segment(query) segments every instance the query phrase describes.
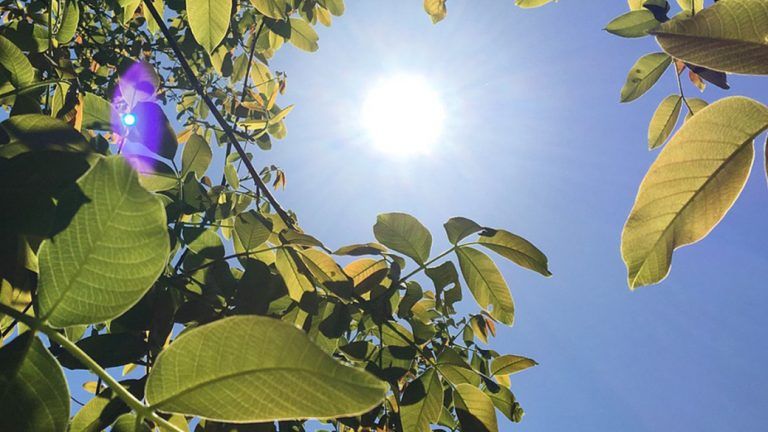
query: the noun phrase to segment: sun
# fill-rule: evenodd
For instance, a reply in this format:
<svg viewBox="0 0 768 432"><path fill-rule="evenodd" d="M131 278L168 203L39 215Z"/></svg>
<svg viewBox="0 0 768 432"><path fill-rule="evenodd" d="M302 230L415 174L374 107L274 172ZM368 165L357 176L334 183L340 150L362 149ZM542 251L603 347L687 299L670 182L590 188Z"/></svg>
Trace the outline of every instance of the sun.
<svg viewBox="0 0 768 432"><path fill-rule="evenodd" d="M435 90L427 79L419 75L400 73L380 79L371 87L364 101L362 111L362 124L374 149L393 156L412 156L429 154L439 142L443 133L445 117L445 109L439 93Z"/></svg>

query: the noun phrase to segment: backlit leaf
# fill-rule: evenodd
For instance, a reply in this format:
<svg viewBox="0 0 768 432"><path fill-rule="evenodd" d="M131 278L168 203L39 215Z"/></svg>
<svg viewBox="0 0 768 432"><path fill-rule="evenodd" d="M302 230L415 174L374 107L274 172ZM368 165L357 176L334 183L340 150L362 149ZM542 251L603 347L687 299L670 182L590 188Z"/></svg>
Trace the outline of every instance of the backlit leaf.
<svg viewBox="0 0 768 432"><path fill-rule="evenodd" d="M186 6L190 27L197 42L210 54L219 45L226 35L229 27L230 20L230 16L232 9L232 0L186 0Z"/></svg>
<svg viewBox="0 0 768 432"><path fill-rule="evenodd" d="M67 228L52 239L44 241L40 248L39 312L52 326L60 327L101 322L118 316L136 303L151 286L164 268L169 251L169 244L164 207L158 198L140 186L136 172L121 157L108 157L100 160L78 183L83 193L90 201L80 208Z"/></svg>
<svg viewBox="0 0 768 432"><path fill-rule="evenodd" d="M202 178L206 171L212 159L212 151L207 141L201 136L197 134L193 134L189 137L182 154L182 171L181 176L186 177L189 172L195 172L198 178Z"/></svg>
<svg viewBox="0 0 768 432"><path fill-rule="evenodd" d="M428 229L412 216L402 213L388 213L379 215L376 223L373 228L374 234L377 240L384 245L411 258L419 264L425 263L429 258L432 242L432 237Z"/></svg>
<svg viewBox="0 0 768 432"><path fill-rule="evenodd" d="M478 241L481 245L510 260L520 266L537 272L545 276L552 276L548 268L548 259L538 248L528 241L521 237L504 230L488 230L479 236Z"/></svg>
<svg viewBox="0 0 768 432"><path fill-rule="evenodd" d="M682 98L678 95L670 95L662 101L656 110L649 125L648 136L648 145L651 150L659 147L665 143L677 123L681 109L682 103Z"/></svg>
<svg viewBox="0 0 768 432"><path fill-rule="evenodd" d="M403 394L400 404L401 422L402 420L403 430L415 432L430 432L430 424L435 424L440 417L441 409L443 402L443 389L438 375L432 368L410 383Z"/></svg>
<svg viewBox="0 0 768 432"><path fill-rule="evenodd" d="M470 219L459 217L455 217L448 220L444 225L449 240L452 244L456 244L468 236L480 231L484 228Z"/></svg>
<svg viewBox="0 0 768 432"><path fill-rule="evenodd" d="M498 430L496 415L493 403L489 397L476 387L470 384L460 384L456 386L454 393L454 402L459 422L463 431L484 432L497 432Z"/></svg>
<svg viewBox="0 0 768 432"><path fill-rule="evenodd" d="M291 33L289 41L291 44L304 51L313 52L319 48L318 43L319 37L313 27L304 20L299 18L290 18Z"/></svg>
<svg viewBox="0 0 768 432"><path fill-rule="evenodd" d="M66 432L69 416L69 390L62 370L54 358L30 330L17 337L7 345L0 349L0 430L7 432L48 431L55 432Z"/></svg>
<svg viewBox="0 0 768 432"><path fill-rule="evenodd" d="M492 317L505 324L512 325L514 320L514 304L506 282L494 262L486 254L467 246L459 247L456 251L462 273L466 282L476 301L483 309L488 311Z"/></svg>
<svg viewBox="0 0 768 432"><path fill-rule="evenodd" d="M621 91L621 102L630 102L640 97L653 87L672 62L671 57L663 53L653 53L641 57L633 66Z"/></svg>
<svg viewBox="0 0 768 432"><path fill-rule="evenodd" d="M250 0L254 7L265 16L275 19L285 19L285 12L287 4L286 0Z"/></svg>
<svg viewBox="0 0 768 432"><path fill-rule="evenodd" d="M628 270L628 282L631 289L659 282L669 273L673 250L698 241L709 233L725 215L741 192L751 169L754 154L753 139L768 127L768 107L747 98L735 97L721 100L707 107L687 121L665 147L646 175L641 185L633 208L626 223L622 236L622 255Z"/></svg>
<svg viewBox="0 0 768 432"><path fill-rule="evenodd" d="M10 81L13 86L17 88L22 88L32 83L35 77L35 71L27 57L19 48L10 41L4 37L0 35L0 66L4 67L10 75Z"/></svg>
<svg viewBox="0 0 768 432"><path fill-rule="evenodd" d="M534 360L520 356L512 355L504 355L494 358L491 364L491 375L508 375L513 374L537 365L537 364Z"/></svg>
<svg viewBox="0 0 768 432"><path fill-rule="evenodd" d="M718 71L746 74L768 74L768 2L752 0L728 0L718 2L689 18L679 18L668 21L653 32L662 48L672 56L689 63Z"/></svg>
<svg viewBox="0 0 768 432"><path fill-rule="evenodd" d="M444 19L447 15L446 0L424 0L424 9L430 17L433 23L436 23Z"/></svg>
<svg viewBox="0 0 768 432"><path fill-rule="evenodd" d="M614 19L606 25L605 30L616 35L629 38L634 38L646 36L648 32L657 27L660 23L655 17L653 13L646 9L641 9L626 13Z"/></svg>
<svg viewBox="0 0 768 432"><path fill-rule="evenodd" d="M159 355L147 381L146 398L152 406L162 411L193 415L230 422L253 422L309 418L326 418L358 415L368 411L384 399L388 387L366 372L339 363L311 342L305 333L291 325L271 318L256 316L239 316L226 318L186 332Z"/></svg>

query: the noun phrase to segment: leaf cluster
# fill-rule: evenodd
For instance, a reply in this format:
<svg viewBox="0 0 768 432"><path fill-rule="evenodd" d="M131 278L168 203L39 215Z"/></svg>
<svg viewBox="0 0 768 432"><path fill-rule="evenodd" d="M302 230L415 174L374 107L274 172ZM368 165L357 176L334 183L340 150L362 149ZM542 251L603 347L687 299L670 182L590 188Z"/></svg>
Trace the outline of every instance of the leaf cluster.
<svg viewBox="0 0 768 432"><path fill-rule="evenodd" d="M189 430L192 423L196 430L304 430L305 419L317 418L339 431L369 429L425 431L435 424L454 431L498 430L496 411L514 422L524 414L510 389L510 375L536 365L533 360L484 348L500 324L514 323L514 304L507 283L488 252L549 277L547 257L530 242L506 230L486 227L465 218L452 218L444 226L450 248L438 254L432 250L433 234L414 217L401 213L380 214L373 228L374 241L331 249L301 228L296 215L282 208L273 193L286 186L286 173L273 164L257 170L253 154L286 135L285 121L293 106L280 107L277 100L286 90L286 73L270 70L269 60L286 42L306 52L319 49L315 24L328 25L345 10L342 0L96 0L0 1L0 100L9 117L0 124L0 196L8 208L0 225L0 329L4 345L0 350L0 431ZM97 378L85 386L95 394L70 418L70 383L62 370L88 370ZM475 300L477 313L460 315L456 306L468 291ZM119 381L106 370L122 366L124 377ZM212 180L208 172L224 172L219 181Z"/></svg>

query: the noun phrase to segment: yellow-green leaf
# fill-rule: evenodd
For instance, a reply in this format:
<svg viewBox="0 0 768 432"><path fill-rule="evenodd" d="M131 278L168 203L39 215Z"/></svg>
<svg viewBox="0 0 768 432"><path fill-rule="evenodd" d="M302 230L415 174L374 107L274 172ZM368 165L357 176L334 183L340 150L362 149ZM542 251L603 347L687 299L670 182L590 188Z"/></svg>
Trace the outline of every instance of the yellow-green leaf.
<svg viewBox="0 0 768 432"><path fill-rule="evenodd" d="M298 267L296 262L287 248L279 248L275 250L276 260L276 266L278 271L283 278L289 293L290 298L297 302L300 301L304 293L314 291L314 286L304 273L302 273Z"/></svg>
<svg viewBox="0 0 768 432"><path fill-rule="evenodd" d="M164 205L160 199L140 186L137 174L122 157L112 156L100 160L78 183L82 193L90 200L81 206L65 230L41 244L39 254L40 276L38 291L40 316L48 320L52 326L59 327L103 322L120 315L141 299L164 269L169 252L169 242Z"/></svg>
<svg viewBox="0 0 768 432"><path fill-rule="evenodd" d="M411 258L419 264L425 263L429 258L432 242L432 236L428 229L423 225L413 216L403 213L388 213L379 215L373 229L376 239L382 244Z"/></svg>
<svg viewBox="0 0 768 432"><path fill-rule="evenodd" d="M688 63L719 71L746 74L768 74L768 3L760 0L726 0L718 2L689 18L679 18L668 21L653 32L662 48L672 56Z"/></svg>
<svg viewBox="0 0 768 432"><path fill-rule="evenodd" d="M48 431L55 432L66 432L69 416L69 392L64 374L56 360L30 330L17 337L7 345L0 349L0 430L7 432Z"/></svg>
<svg viewBox="0 0 768 432"><path fill-rule="evenodd" d="M635 203L624 228L621 245L622 255L628 270L628 282L631 289L661 281L669 272L673 250L698 241L707 235L725 215L741 192L751 169L754 153L753 140L768 127L768 107L748 98L734 97L721 100L707 107L687 121L665 147L646 175L639 189Z"/></svg>
<svg viewBox="0 0 768 432"><path fill-rule="evenodd" d="M299 18L290 18L291 33L289 42L298 48L305 51L312 52L316 51L319 48L318 43L319 37L313 27L303 19Z"/></svg>
<svg viewBox="0 0 768 432"><path fill-rule="evenodd" d="M182 154L182 170L181 177L186 179L187 173L194 172L199 179L203 177L212 159L212 151L207 141L197 133L191 135L186 144Z"/></svg>
<svg viewBox="0 0 768 432"><path fill-rule="evenodd" d="M653 53L641 57L633 66L621 91L621 102L630 102L640 97L652 88L670 65L672 61L671 57L664 53Z"/></svg>
<svg viewBox="0 0 768 432"><path fill-rule="evenodd" d="M441 410L443 403L443 389L438 374L432 369L430 369L413 381L408 386L404 391L400 405L402 426L404 431L415 432L430 432L430 424L436 423L440 416Z"/></svg>
<svg viewBox="0 0 768 432"><path fill-rule="evenodd" d="M388 386L363 370L342 365L312 343L305 333L292 325L279 320L258 316L236 316L222 319L186 332L162 351L150 373L146 386L146 400L155 408L161 411L192 415L229 422L256 422L311 418L330 418L352 416L364 413L383 401Z"/></svg>
<svg viewBox="0 0 768 432"><path fill-rule="evenodd" d="M657 27L660 23L656 19L653 13L646 9L640 9L631 11L616 18L607 24L604 30L616 35L628 38L636 38L646 36L649 32Z"/></svg>
<svg viewBox="0 0 768 432"><path fill-rule="evenodd" d="M515 3L518 7L525 8L536 8L545 5L556 0L516 0Z"/></svg>
<svg viewBox="0 0 768 432"><path fill-rule="evenodd" d="M232 7L232 0L186 0L186 6L190 28L195 39L210 55L226 36L229 26Z"/></svg>
<svg viewBox="0 0 768 432"><path fill-rule="evenodd" d="M17 88L22 88L32 83L35 77L35 71L27 57L18 47L5 37L0 36L0 66L4 67L10 75L10 81L13 86Z"/></svg>
<svg viewBox="0 0 768 432"><path fill-rule="evenodd" d="M656 110L649 125L648 136L648 141L649 149L653 150L664 144L672 132L679 118L682 104L682 98L678 95L670 95L662 101Z"/></svg>
<svg viewBox="0 0 768 432"><path fill-rule="evenodd" d="M250 0L253 5L259 12L268 17L275 19L281 20L285 18L285 13L287 4L286 0Z"/></svg>
<svg viewBox="0 0 768 432"><path fill-rule="evenodd" d="M477 241L483 246L490 249L520 266L537 272L547 277L552 275L548 268L548 259L538 248L528 241L521 237L504 230L489 230L489 232L482 232Z"/></svg>
<svg viewBox="0 0 768 432"><path fill-rule="evenodd" d="M508 375L513 374L537 365L538 363L531 359L525 357L513 355L504 355L494 358L491 364L491 375Z"/></svg>
<svg viewBox="0 0 768 432"><path fill-rule="evenodd" d="M470 384L458 384L455 389L454 394L454 403L461 428L462 431L483 432L498 432L498 427L494 405L489 397L476 387Z"/></svg>
<svg viewBox="0 0 768 432"><path fill-rule="evenodd" d="M430 17L433 23L437 23L445 18L447 14L446 0L424 0L424 9Z"/></svg>
<svg viewBox="0 0 768 432"><path fill-rule="evenodd" d="M508 287L502 275L493 261L486 254L467 246L456 248L456 253L459 260L461 271L469 288L480 307L489 312L493 318L507 325L512 325L514 320L514 304Z"/></svg>

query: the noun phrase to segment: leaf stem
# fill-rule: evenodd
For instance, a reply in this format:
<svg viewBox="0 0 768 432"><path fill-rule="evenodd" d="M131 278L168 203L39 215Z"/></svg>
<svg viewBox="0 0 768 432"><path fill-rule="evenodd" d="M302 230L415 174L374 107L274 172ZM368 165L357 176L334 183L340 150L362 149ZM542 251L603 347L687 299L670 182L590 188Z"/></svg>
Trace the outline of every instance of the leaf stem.
<svg viewBox="0 0 768 432"><path fill-rule="evenodd" d="M678 86L679 92L681 98L685 104L691 115L695 114L688 101L684 94L684 92L680 75L681 74L676 71L675 72Z"/></svg>
<svg viewBox="0 0 768 432"><path fill-rule="evenodd" d="M177 432L183 432L183 431L157 414L152 408L144 404L119 383L94 360L78 346L55 329L46 325L40 320L22 313L4 304L0 303L0 312L4 313L25 324L35 331L39 331L43 333L52 341L57 343L66 350L100 378L108 386L133 410L139 415L165 427L170 430Z"/></svg>
<svg viewBox="0 0 768 432"><path fill-rule="evenodd" d="M428 266L442 258L451 253L461 246L457 244L453 246L447 250L443 252L434 258L420 265L419 267L400 279L397 283L401 283L405 281L416 274L426 269Z"/></svg>
<svg viewBox="0 0 768 432"><path fill-rule="evenodd" d="M44 87L61 83L67 81L59 80L47 80L32 84L28 86L17 89L1 94L0 95L0 99L2 99L10 96L19 95L26 93L37 88Z"/></svg>

